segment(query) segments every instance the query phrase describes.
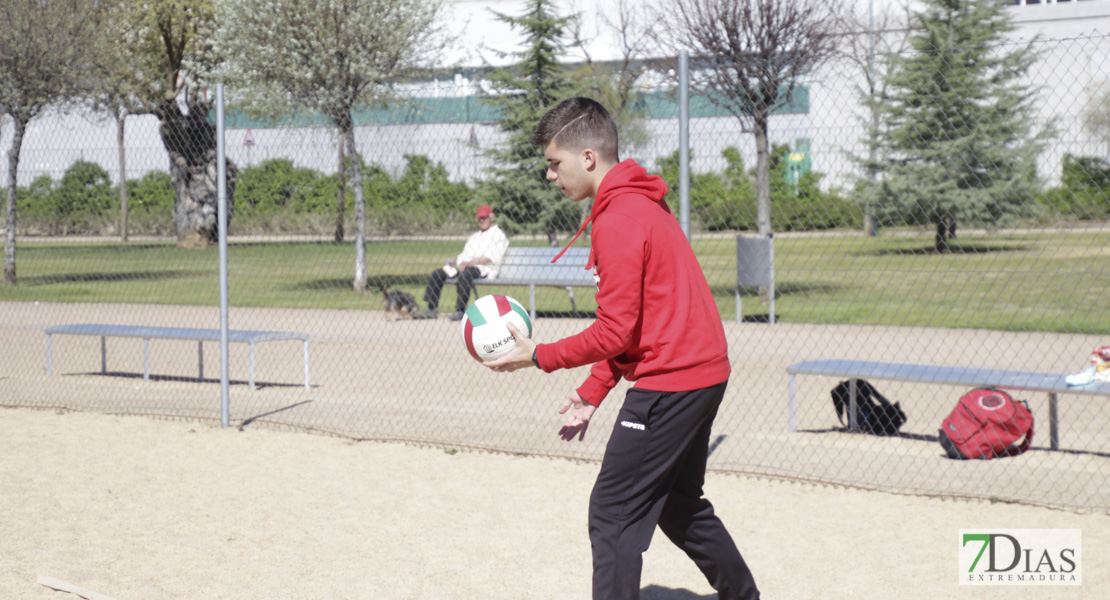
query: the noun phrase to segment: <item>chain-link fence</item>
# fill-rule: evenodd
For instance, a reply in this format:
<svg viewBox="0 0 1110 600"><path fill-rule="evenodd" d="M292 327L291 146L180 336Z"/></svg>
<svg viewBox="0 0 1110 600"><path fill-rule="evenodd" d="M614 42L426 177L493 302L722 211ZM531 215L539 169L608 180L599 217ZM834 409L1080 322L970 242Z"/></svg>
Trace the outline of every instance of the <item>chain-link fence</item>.
<svg viewBox="0 0 1110 600"><path fill-rule="evenodd" d="M794 432L788 430L788 366L805 360L840 359L1066 374L1084 367L1092 350L1108 340L1110 164L1090 115L1109 110L1095 61L1110 39L1097 36L1034 43L1036 59L1016 85L1033 86L1023 109L967 127L962 109L930 122L928 149L897 137L919 113L873 114L858 90L862 75L848 60L833 60L770 119L771 222L773 227L774 318L765 285L737 285L737 236L757 235L756 146L739 121L695 95L689 125L692 160L689 188L692 240L725 324L734 371L714 433L711 469L918 494L984 498L1105 511L1110 508L1110 413L1104 396L1061 393L1053 415L1045 392L1019 392L1037 419L1032 452L992 461L950 461L938 443L938 427L968 387L875 380L871 381L909 416L897 437L850 433L838 420L829 395L838 377L798 375ZM566 244L582 219L581 207L561 205L535 168L536 154L508 164L502 152L511 142L490 105L455 78L379 111L355 115L356 164L328 120L302 116L274 125L236 112L232 89L225 136L233 210L229 227L229 325L233 330L298 332L311 336L308 353L296 339L230 347L230 417L233 425L282 427L351 437L588 459L599 458L625 388L613 390L582 443L560 441L558 406L587 372L493 374L468 357L452 313L456 287L445 286L436 319L414 320L387 310L387 292L402 292L424 309L427 281L476 228L475 208L490 203L513 248ZM198 419L220 418L219 345L209 341L54 335L47 350L46 329L81 323L168 328L219 328L217 249L178 247L181 196L191 196L195 223L211 223L216 176L211 159L185 165L154 115L130 117L121 135L114 121L78 110L51 112L30 123L18 169L17 285L1 288L4 336L0 404ZM678 106L666 90L646 93L624 126L633 140L621 153L668 179L675 214L679 210ZM535 340L549 343L585 329L596 308L591 288L536 287ZM504 293L529 304L529 287L478 280L478 294ZM914 99L888 92L889 104L914 105ZM14 135L7 121L0 140L7 151ZM1059 431L1057 449L1049 441L1050 418ZM365 203L365 229L360 234L358 198ZM126 181L127 217L123 223L121 181ZM942 98L926 98L917 105L941 105ZM364 234L365 272L358 264ZM980 96L980 109L999 99Z"/></svg>

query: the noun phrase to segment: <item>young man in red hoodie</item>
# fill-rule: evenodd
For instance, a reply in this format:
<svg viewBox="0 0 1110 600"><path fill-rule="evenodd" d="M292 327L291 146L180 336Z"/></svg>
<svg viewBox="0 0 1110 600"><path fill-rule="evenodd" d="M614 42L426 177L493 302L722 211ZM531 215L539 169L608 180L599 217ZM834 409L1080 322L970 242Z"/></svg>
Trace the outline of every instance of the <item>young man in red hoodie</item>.
<svg viewBox="0 0 1110 600"><path fill-rule="evenodd" d="M497 372L537 366L546 372L593 364L588 379L566 399L559 411L568 415L560 434L565 440L582 439L594 411L621 377L635 382L618 414L590 500L589 529L594 559L593 600L639 599L642 558L658 525L668 538L691 557L723 599L754 599L760 597L753 576L703 491L711 427L726 389L730 368L722 322L703 273L684 233L664 201L667 185L631 160L619 162L617 129L606 109L592 99L574 98L561 103L542 118L531 139L543 149L549 164L547 175L571 201L594 199L592 211L577 233L593 222L592 247L587 269L593 268L597 282L597 320L581 333L550 344L536 344L513 328L518 346L508 356L485 364Z"/></svg>

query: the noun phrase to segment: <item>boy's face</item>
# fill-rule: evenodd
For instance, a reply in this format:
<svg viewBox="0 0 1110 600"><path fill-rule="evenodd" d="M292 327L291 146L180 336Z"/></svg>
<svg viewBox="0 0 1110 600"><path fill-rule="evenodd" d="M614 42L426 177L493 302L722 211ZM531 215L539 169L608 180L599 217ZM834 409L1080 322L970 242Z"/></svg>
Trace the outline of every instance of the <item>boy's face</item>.
<svg viewBox="0 0 1110 600"><path fill-rule="evenodd" d="M589 149L577 152L562 148L551 142L545 146L544 151L545 157L549 163L546 175L547 180L554 182L569 199L576 202L589 197L594 193L590 171L593 166L593 151Z"/></svg>

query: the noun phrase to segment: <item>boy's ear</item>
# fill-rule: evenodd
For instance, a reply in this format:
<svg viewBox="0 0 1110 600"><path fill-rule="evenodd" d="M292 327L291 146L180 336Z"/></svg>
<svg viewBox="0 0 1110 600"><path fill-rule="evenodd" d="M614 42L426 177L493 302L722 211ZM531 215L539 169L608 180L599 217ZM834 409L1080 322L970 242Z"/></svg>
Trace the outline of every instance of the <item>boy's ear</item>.
<svg viewBox="0 0 1110 600"><path fill-rule="evenodd" d="M581 155L585 169L588 171L594 170L598 165L598 156L596 151L591 148L587 148L582 151Z"/></svg>

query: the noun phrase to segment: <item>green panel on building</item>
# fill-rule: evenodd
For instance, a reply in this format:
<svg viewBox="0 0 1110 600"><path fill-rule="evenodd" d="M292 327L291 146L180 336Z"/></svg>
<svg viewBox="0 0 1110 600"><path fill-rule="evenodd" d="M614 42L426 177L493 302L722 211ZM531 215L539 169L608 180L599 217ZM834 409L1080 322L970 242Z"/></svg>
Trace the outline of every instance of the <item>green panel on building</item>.
<svg viewBox="0 0 1110 600"><path fill-rule="evenodd" d="M353 118L357 126L445 123L491 123L497 119L497 109L475 96L458 97L417 97L397 100L384 107L355 110ZM279 127L331 127L331 122L322 113L305 111L293 112L281 118L269 120L253 117L230 106L226 112L226 127L233 129ZM660 119L672 119L678 117L678 104L674 94L654 92L643 96L637 103L645 118ZM690 98L690 118L728 117L733 115L703 96L692 94ZM806 114L809 109L808 87L800 86L793 93L773 114Z"/></svg>

